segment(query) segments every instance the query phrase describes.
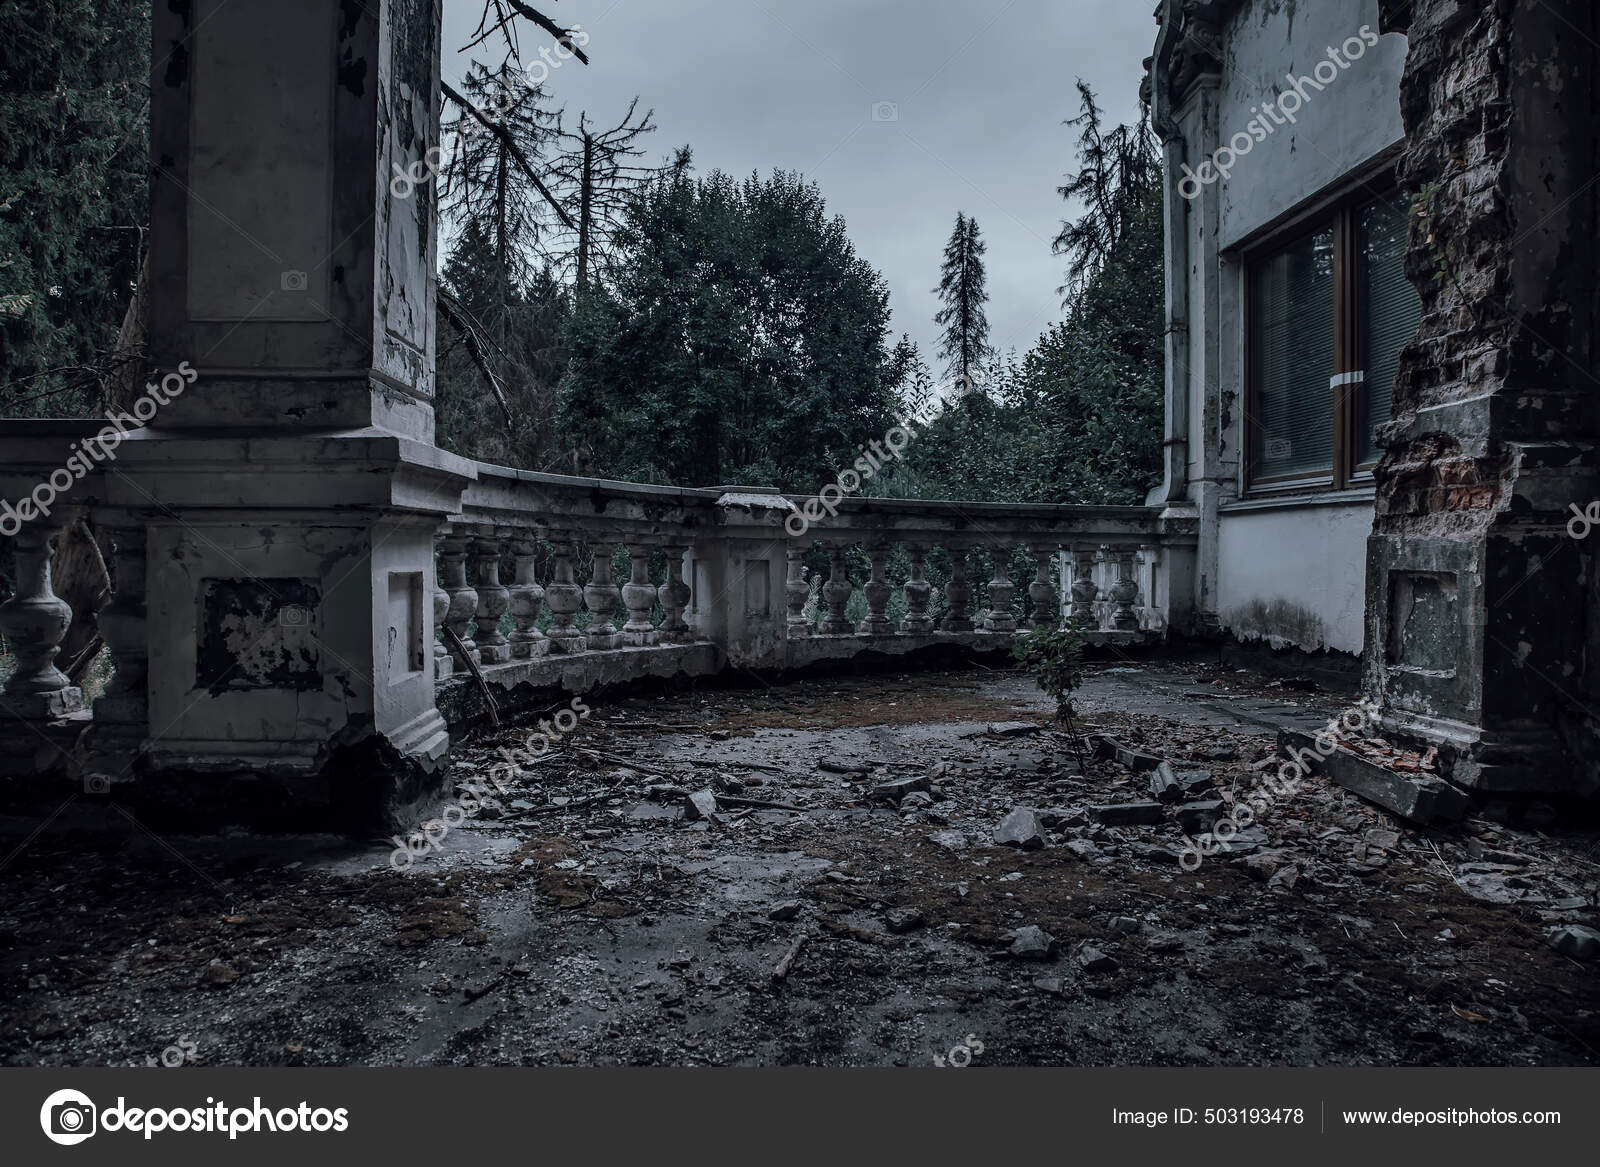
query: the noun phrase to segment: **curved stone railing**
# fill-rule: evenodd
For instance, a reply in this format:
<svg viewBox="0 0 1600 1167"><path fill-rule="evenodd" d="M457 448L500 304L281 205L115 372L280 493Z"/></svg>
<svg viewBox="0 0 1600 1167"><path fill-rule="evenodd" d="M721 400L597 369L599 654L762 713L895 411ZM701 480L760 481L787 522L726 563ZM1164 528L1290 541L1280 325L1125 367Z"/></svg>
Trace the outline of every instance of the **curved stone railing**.
<svg viewBox="0 0 1600 1167"><path fill-rule="evenodd" d="M576 691L648 675L709 674L730 666L778 671L873 654L898 656L944 645L983 651L1005 650L1016 635L1065 623L1104 643L1134 643L1162 638L1172 617L1172 568L1185 569L1192 558L1193 532L1150 508L851 499L834 502L831 514L766 489L680 489L524 472L480 463L457 513L439 530L435 621L455 633L456 646L435 648L441 707L453 721L474 711L479 678L493 694L522 687ZM1019 582L1009 577L1009 554L1024 546L1034 554L1033 578ZM992 577L976 586L969 575L968 557L987 548ZM928 578L930 556L947 558L949 579L938 596ZM903 578L890 581L890 559L900 562ZM612 562L626 554L627 570L619 577Z"/></svg>
<svg viewBox="0 0 1600 1167"><path fill-rule="evenodd" d="M85 775L126 773L130 756L146 768L207 772L315 773L341 743L378 734L410 758L438 759L448 743L444 727L482 714L485 692L496 705L652 676L709 675L733 667L774 672L955 646L977 652L1005 650L1016 636L1064 622L1107 644L1153 641L1186 624L1193 593L1194 529L1153 509L836 498L827 509L759 488L682 489L526 472L468 460L374 429L297 440L224 434L180 442L150 429L130 431L113 459L81 458L93 422L7 422L0 430L0 489L17 587L0 609L0 629L17 663L0 693L0 729L28 748L5 755L0 771L42 772L69 756ZM85 518L116 581L96 618L115 665L112 683L91 710L55 661L73 614L53 590L49 561L62 532ZM1023 547L1032 555L1031 578L1011 578L1010 555ZM49 504L24 513L16 507L27 496ZM971 564L983 559L990 578L974 580Z"/></svg>

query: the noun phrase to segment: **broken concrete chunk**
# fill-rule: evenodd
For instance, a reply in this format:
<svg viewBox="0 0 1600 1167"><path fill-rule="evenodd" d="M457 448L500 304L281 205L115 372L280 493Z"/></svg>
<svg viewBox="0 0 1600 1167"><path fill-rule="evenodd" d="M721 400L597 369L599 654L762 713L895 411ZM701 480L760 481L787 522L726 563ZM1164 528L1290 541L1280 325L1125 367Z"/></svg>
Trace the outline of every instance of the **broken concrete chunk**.
<svg viewBox="0 0 1600 1167"><path fill-rule="evenodd" d="M929 841L946 850L954 852L964 850L969 845L966 837L962 832L954 830L947 830L934 833L928 836Z"/></svg>
<svg viewBox="0 0 1600 1167"><path fill-rule="evenodd" d="M905 933L923 927L926 923L926 915L921 909L911 907L894 910L888 913L885 920L888 930L893 933Z"/></svg>
<svg viewBox="0 0 1600 1167"><path fill-rule="evenodd" d="M1161 802L1170 803L1179 801L1183 795L1183 790L1171 766L1164 761L1151 773L1148 783L1148 790L1151 797Z"/></svg>
<svg viewBox="0 0 1600 1167"><path fill-rule="evenodd" d="M1098 948L1091 945L1085 945L1078 953L1077 958L1079 965L1086 971L1104 973L1114 971L1118 966L1116 960Z"/></svg>
<svg viewBox="0 0 1600 1167"><path fill-rule="evenodd" d="M769 920L781 922L792 920L800 914L803 904L797 900L790 900L775 906L768 914Z"/></svg>
<svg viewBox="0 0 1600 1167"><path fill-rule="evenodd" d="M1075 856L1086 861L1099 857L1101 851L1092 841L1081 839L1075 839L1066 843L1065 848Z"/></svg>
<svg viewBox="0 0 1600 1167"><path fill-rule="evenodd" d="M899 806L902 811L912 811L928 809L934 805L934 800L931 794L923 791L912 791L901 798Z"/></svg>
<svg viewBox="0 0 1600 1167"><path fill-rule="evenodd" d="M1005 817L993 833L996 843L1030 850L1044 847L1045 843L1042 824L1036 812L1028 808L1016 808Z"/></svg>
<svg viewBox="0 0 1600 1167"><path fill-rule="evenodd" d="M918 791L926 792L931 784L930 779L925 776L915 776L896 780L878 785L871 790L867 796L869 800L891 802L897 804L908 794Z"/></svg>
<svg viewBox="0 0 1600 1167"><path fill-rule="evenodd" d="M1083 826L1087 824L1089 818L1082 810L1074 808L1058 808L1045 809L1038 812L1041 823L1045 826L1052 829Z"/></svg>
<svg viewBox="0 0 1600 1167"><path fill-rule="evenodd" d="M1150 825L1161 822L1163 815L1163 807L1159 802L1141 801L1129 803L1099 806L1092 808L1092 813L1102 823L1109 826L1130 825Z"/></svg>
<svg viewBox="0 0 1600 1167"><path fill-rule="evenodd" d="M707 789L689 794L685 797L683 805L686 818L690 820L709 819L717 812L717 802L715 794L711 789Z"/></svg>
<svg viewBox="0 0 1600 1167"><path fill-rule="evenodd" d="M1467 795L1440 777L1424 773L1396 773L1338 746L1326 756L1318 751L1313 735L1286 728L1279 731L1277 741L1279 754L1288 760L1298 751L1299 760L1338 785L1411 822L1423 825L1440 821L1454 821L1464 817L1468 804Z"/></svg>
<svg viewBox="0 0 1600 1167"><path fill-rule="evenodd" d="M1365 838L1368 844L1389 851L1399 851L1400 836L1397 831L1375 829L1367 831Z"/></svg>
<svg viewBox="0 0 1600 1167"><path fill-rule="evenodd" d="M1177 820L1180 827L1186 834L1197 835L1211 830L1218 819L1223 816L1225 804L1220 800L1210 800L1189 803L1178 807L1176 813Z"/></svg>
<svg viewBox="0 0 1600 1167"><path fill-rule="evenodd" d="M1204 769L1188 769L1175 771L1175 776L1186 797L1195 796L1211 789L1214 784L1212 771Z"/></svg>
<svg viewBox="0 0 1600 1167"><path fill-rule="evenodd" d="M1600 959L1600 930L1584 925L1570 924L1550 929L1546 942L1558 952L1584 961Z"/></svg>
<svg viewBox="0 0 1600 1167"><path fill-rule="evenodd" d="M1037 926L1031 925L1015 930L1007 935L1012 941L1009 951L1011 955L1020 959L1045 960L1053 959L1058 954L1059 944L1056 938Z"/></svg>
<svg viewBox="0 0 1600 1167"><path fill-rule="evenodd" d="M864 774L870 769L866 763L852 763L826 759L817 763L817 768L825 772L843 775Z"/></svg>

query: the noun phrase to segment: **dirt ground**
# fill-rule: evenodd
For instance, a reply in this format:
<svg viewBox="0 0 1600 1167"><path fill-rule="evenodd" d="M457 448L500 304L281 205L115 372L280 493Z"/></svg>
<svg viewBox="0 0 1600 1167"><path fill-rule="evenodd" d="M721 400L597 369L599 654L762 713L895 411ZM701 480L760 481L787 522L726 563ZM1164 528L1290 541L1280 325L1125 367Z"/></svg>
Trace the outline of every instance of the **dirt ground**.
<svg viewBox="0 0 1600 1167"><path fill-rule="evenodd" d="M589 701L590 714L497 800L452 826L408 866L395 841L305 837L158 838L108 809L115 831L86 836L22 821L4 824L0 899L0 1063L11 1065L680 1064L746 1065L1588 1065L1600 1062L1600 966L1556 953L1543 940L1553 923L1600 923L1596 835L1537 808L1515 820L1500 808L1445 829L1415 830L1319 779L1270 807L1238 849L1183 869L1177 807L1149 826L1104 826L1093 808L1144 799L1147 777L1098 759L1083 774L1047 703L1020 674L978 670L799 682L778 687ZM1253 784L1279 724L1320 725L1350 698L1189 662L1096 667L1078 702L1087 724L1213 781L1196 799L1238 798ZM455 762L457 780L488 777L496 746L522 743L526 728L469 740ZM1045 845L1028 851L995 844L994 828L1016 807L1036 809ZM694 819L682 791L721 793L714 815Z"/></svg>

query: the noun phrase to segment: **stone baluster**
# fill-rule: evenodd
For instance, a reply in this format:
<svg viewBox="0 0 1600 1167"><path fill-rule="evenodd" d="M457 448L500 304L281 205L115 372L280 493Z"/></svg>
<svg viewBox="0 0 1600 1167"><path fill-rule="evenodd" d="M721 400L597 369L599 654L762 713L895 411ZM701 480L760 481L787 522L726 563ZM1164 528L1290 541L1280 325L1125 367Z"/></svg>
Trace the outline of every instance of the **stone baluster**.
<svg viewBox="0 0 1600 1167"><path fill-rule="evenodd" d="M887 605L893 589L886 579L886 562L890 548L883 543L868 548L870 567L869 579L862 589L868 605L868 614L862 621L857 631L861 635L892 635L895 631L893 623L887 618Z"/></svg>
<svg viewBox="0 0 1600 1167"><path fill-rule="evenodd" d="M967 611L968 604L971 597L971 588L968 580L965 547L950 547L952 565L951 577L945 589L948 610L941 623L941 630L947 632L970 632L974 630L974 624Z"/></svg>
<svg viewBox="0 0 1600 1167"><path fill-rule="evenodd" d="M499 623L509 607L510 594L500 580L500 542L492 531L473 539L473 561L476 574L478 599L476 610L475 639L480 663L487 665L503 663L511 659L510 645L499 629Z"/></svg>
<svg viewBox="0 0 1600 1167"><path fill-rule="evenodd" d="M1035 546L1036 572L1034 581L1029 585L1028 592L1032 607L1028 624L1037 632L1053 631L1059 623L1058 595L1051 574L1056 558L1055 548Z"/></svg>
<svg viewBox="0 0 1600 1167"><path fill-rule="evenodd" d="M536 542L529 534L513 537L511 544L513 559L513 581L508 587L510 598L509 608L515 628L509 639L513 659L534 659L546 655L551 645L536 625L546 592L536 581Z"/></svg>
<svg viewBox="0 0 1600 1167"><path fill-rule="evenodd" d="M436 553L434 586L432 592L433 623L435 634L433 649L434 680L441 681L453 675L454 670L453 659L444 639L444 632L451 605L451 596L444 583L445 575L443 565L439 562L443 553L443 535L435 538Z"/></svg>
<svg viewBox="0 0 1600 1167"><path fill-rule="evenodd" d="M0 606L0 627L17 663L0 696L0 716L21 720L50 720L83 710L82 692L54 665L60 644L71 626L71 607L52 592L51 558L62 527L60 522L26 524L14 538L16 591L12 598Z"/></svg>
<svg viewBox="0 0 1600 1167"><path fill-rule="evenodd" d="M478 607L478 595L466 580L466 557L470 540L466 536L452 533L439 541L440 551L439 561L442 578L441 585L451 598L445 624L462 643L462 647L470 654L475 650L470 628Z"/></svg>
<svg viewBox="0 0 1600 1167"><path fill-rule="evenodd" d="M850 634L855 631L846 614L847 604L854 589L848 574L845 560L847 547L834 543L830 548L830 575L823 592L828 608L828 614L822 625L821 631L825 634L836 635Z"/></svg>
<svg viewBox="0 0 1600 1167"><path fill-rule="evenodd" d="M690 643L695 636L683 616L693 593L683 577L685 557L689 547L685 544L676 543L666 545L667 563L666 581L658 588L657 595L665 616L659 630L660 641L670 643Z"/></svg>
<svg viewBox="0 0 1600 1167"><path fill-rule="evenodd" d="M803 564L804 548L791 546L787 550L787 576L785 588L788 636L792 639L809 637L812 633L812 627L804 612L810 593Z"/></svg>
<svg viewBox="0 0 1600 1167"><path fill-rule="evenodd" d="M933 587L926 578L925 567L926 546L910 543L907 548L910 559L910 573L903 589L907 607L907 612L900 625L901 632L908 634L923 635L933 632L934 623L927 613Z"/></svg>
<svg viewBox="0 0 1600 1167"><path fill-rule="evenodd" d="M593 551L591 579L584 589L585 602L591 614L591 620L585 636L590 650L613 649L622 646L623 638L614 623L614 615L621 598L620 590L614 580L612 560L613 546L608 540L601 540Z"/></svg>
<svg viewBox="0 0 1600 1167"><path fill-rule="evenodd" d="M1012 548L1010 543L999 543L992 545L994 573L987 586L989 606L984 618L983 630L992 633L1014 633L1018 627L1012 608L1016 588L1009 576L1009 558Z"/></svg>
<svg viewBox="0 0 1600 1167"><path fill-rule="evenodd" d="M1134 563L1135 549L1131 546L1118 546L1113 554L1117 570L1117 578L1109 592L1114 605L1112 620L1113 628L1122 631L1133 631L1138 629L1139 623L1135 607L1139 589L1134 574Z"/></svg>
<svg viewBox="0 0 1600 1167"><path fill-rule="evenodd" d="M112 526L103 531L102 548L108 543L113 550L115 592L110 602L97 615L97 625L114 662L114 674L104 694L95 701L93 708L96 736L112 735L143 739L148 728L148 637L146 580L146 531L144 525Z"/></svg>
<svg viewBox="0 0 1600 1167"><path fill-rule="evenodd" d="M1077 544L1072 547L1073 563L1073 581L1071 587L1072 604L1070 617L1071 627L1078 629L1095 629L1098 624L1094 609L1098 594L1098 588L1094 580L1096 544Z"/></svg>
<svg viewBox="0 0 1600 1167"><path fill-rule="evenodd" d="M545 602L551 613L551 624L547 633L551 652L571 654L584 651L587 646L586 636L575 626L574 620L583 603L583 590L575 581L571 539L559 534L552 541L554 556L553 578L545 591Z"/></svg>
<svg viewBox="0 0 1600 1167"><path fill-rule="evenodd" d="M649 579L649 569L651 550L649 546L631 546L629 550L630 562L630 579L621 589L622 600L629 613L629 617L622 630L623 643L637 648L654 644L659 640L651 618L657 594Z"/></svg>

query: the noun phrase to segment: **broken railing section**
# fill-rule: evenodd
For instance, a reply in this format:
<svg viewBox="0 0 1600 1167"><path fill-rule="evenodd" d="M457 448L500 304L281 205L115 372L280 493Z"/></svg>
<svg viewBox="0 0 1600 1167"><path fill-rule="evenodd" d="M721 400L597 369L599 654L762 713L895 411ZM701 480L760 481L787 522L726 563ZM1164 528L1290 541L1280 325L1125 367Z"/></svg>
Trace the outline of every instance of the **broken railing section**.
<svg viewBox="0 0 1600 1167"><path fill-rule="evenodd" d="M1183 574L1193 559L1194 534L1150 508L846 500L826 520L794 526L797 503L770 490L735 488L691 490L537 474L479 464L460 509L439 531L437 583L431 604L437 626L448 626L486 683L568 688L678 670L696 674L733 666L782 670L866 653L899 654L942 643L1003 650L1015 635L1067 625L1110 643L1151 640L1187 623L1187 611L1170 600L1192 594ZM447 692L466 686L468 669L442 641L433 653L437 678ZM1034 556L1032 579L1010 578L1010 553L1025 546ZM937 596L927 566L936 550L949 558L948 581ZM967 559L986 548L993 571L976 578ZM902 576L890 579L891 557L901 564ZM808 558L823 578L809 577Z"/></svg>

